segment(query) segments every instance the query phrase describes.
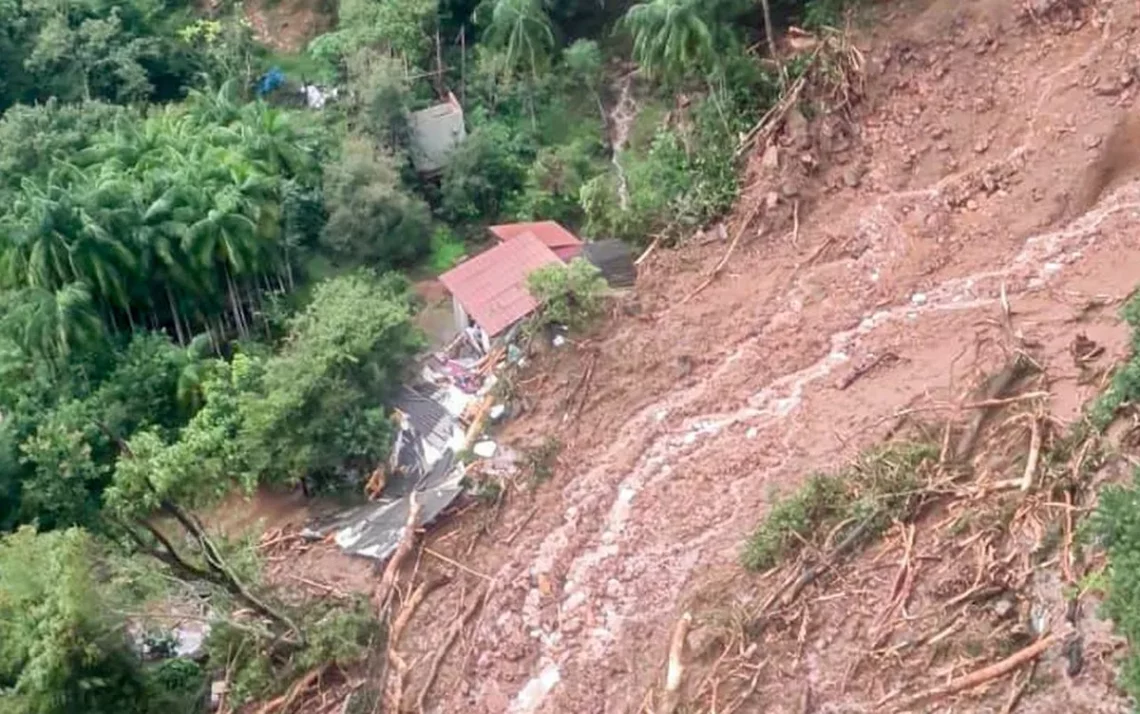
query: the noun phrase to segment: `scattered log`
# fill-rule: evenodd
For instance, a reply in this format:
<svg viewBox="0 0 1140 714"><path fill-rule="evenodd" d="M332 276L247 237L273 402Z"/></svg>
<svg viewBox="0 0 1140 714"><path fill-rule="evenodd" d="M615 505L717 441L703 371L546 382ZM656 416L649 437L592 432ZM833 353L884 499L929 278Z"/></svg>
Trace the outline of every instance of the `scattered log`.
<svg viewBox="0 0 1140 714"><path fill-rule="evenodd" d="M909 709L934 699L945 697L973 688L1013 671L1020 666L1037 658L1056 642L1056 635L1048 635L1005 659L953 680L944 685L939 686L909 697L894 706L895 711ZM880 708L889 702L889 699L879 703Z"/></svg>
<svg viewBox="0 0 1140 714"><path fill-rule="evenodd" d="M692 621L692 615L686 611L676 623L673 631L670 644L664 693L660 710L661 714L673 714L679 702L680 694L680 688L684 672L683 652L688 631Z"/></svg>
<svg viewBox="0 0 1140 714"><path fill-rule="evenodd" d="M412 551L414 546L419 517L422 507L413 491L409 496L409 510L404 532L396 549L386 566L380 581L373 594L373 602L376 607L378 615L383 619L384 615L390 604L395 587L395 582L404 563Z"/></svg>

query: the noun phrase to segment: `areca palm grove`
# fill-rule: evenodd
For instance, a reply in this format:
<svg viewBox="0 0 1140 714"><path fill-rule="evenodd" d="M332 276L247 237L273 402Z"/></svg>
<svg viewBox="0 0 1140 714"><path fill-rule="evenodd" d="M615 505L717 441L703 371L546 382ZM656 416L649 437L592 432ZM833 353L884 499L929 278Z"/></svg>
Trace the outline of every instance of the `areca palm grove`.
<svg viewBox="0 0 1140 714"><path fill-rule="evenodd" d="M286 183L311 184L320 178L312 130L292 123L280 110L250 103L217 119L227 98L197 95L186 106L164 109L136 124L120 122L66 162L59 160L43 179L25 179L0 217L0 275L4 288L87 292L106 329L114 333L140 328L167 328L183 343L199 331L248 337L254 329L257 309L265 290L284 290L292 270L282 231L282 198Z"/></svg>

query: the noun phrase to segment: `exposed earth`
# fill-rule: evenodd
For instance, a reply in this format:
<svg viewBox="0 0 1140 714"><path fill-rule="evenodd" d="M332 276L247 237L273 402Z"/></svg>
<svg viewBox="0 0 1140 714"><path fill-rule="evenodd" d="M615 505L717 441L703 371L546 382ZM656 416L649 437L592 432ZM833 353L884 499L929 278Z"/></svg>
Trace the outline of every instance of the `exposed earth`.
<svg viewBox="0 0 1140 714"><path fill-rule="evenodd" d="M1115 309L1140 280L1140 184L1132 176L1140 155L1140 122L1125 123L1140 83L1137 3L1118 0L1087 4L1061 0L945 2L880 5L854 36L866 60L865 97L850 115L786 121L772 151L760 146L749 161L746 190L725 231L710 230L675 249L658 249L642 264L636 299L626 299L592 336L540 356L518 382L525 409L497 438L522 450L555 435L564 445L550 481L513 492L497 508L475 507L432 529L426 544L463 567L424 554L421 565L455 576L418 607L400 646L410 668L405 706L413 711L431 659L457 616L482 597L425 699L427 712L655 712L673 625L684 611L693 615L682 711L853 712L886 710L910 694L1010 654L985 636L971 644L956 629L944 636L956 646L901 654L871 640L897 593L896 570L918 580L910 618L941 599L936 582L947 582L986 557L1020 557L1008 542L975 538L948 544L938 538L945 510L908 529L901 525L863 556L859 578L845 570L804 590L805 605L780 614L787 622L741 653L722 646L733 611L767 597L778 577L746 574L738 563L742 544L778 494L792 492L811 472L837 469L895 429L897 411L958 402L1020 344L1043 366L1048 412L1061 429L1099 389L1101 374L1128 352L1127 332ZM1001 711L1011 698L1020 712L1128 712L1114 681L1116 642L1091 601L1083 603L1084 668L1068 674L1060 642L1040 657L1032 687L1023 671L963 696L930 703L928 711ZM319 577L346 589L367 585L372 565L325 554ZM718 279L686 301L724 256L730 235L747 230ZM740 663L719 696L709 673L718 656ZM1078 333L1104 349L1090 362L1073 359ZM1061 585L1043 565L1032 586L1060 598ZM1007 525L1009 542L1037 527L1019 511ZM922 661L922 682L889 676Z"/></svg>

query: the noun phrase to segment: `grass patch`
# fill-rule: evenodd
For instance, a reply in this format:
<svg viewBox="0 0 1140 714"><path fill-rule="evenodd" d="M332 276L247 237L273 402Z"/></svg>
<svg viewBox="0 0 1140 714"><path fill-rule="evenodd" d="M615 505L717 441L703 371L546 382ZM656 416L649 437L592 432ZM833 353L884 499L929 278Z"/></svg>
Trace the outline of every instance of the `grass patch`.
<svg viewBox="0 0 1140 714"><path fill-rule="evenodd" d="M854 534L861 544L878 536L895 520L905 521L914 517L922 501L923 489L938 462L939 450L935 445L917 442L890 443L868 451L849 466L833 474L814 474L794 493L775 503L748 540L741 556L743 565L750 570L765 570L799 553L805 545L823 547L835 544Z"/></svg>
<svg viewBox="0 0 1140 714"><path fill-rule="evenodd" d="M439 227L433 233L430 240L430 251L428 261L431 270L437 274L445 272L455 266L466 253L466 248L464 242L446 227Z"/></svg>

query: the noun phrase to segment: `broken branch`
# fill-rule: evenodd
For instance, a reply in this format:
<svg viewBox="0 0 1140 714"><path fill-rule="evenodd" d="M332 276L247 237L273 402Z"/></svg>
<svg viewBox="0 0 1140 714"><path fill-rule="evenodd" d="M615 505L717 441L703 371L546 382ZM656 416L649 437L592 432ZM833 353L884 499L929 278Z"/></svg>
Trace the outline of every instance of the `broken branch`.
<svg viewBox="0 0 1140 714"><path fill-rule="evenodd" d="M417 697L416 711L420 714L424 713L424 704L428 693L433 687L443 660L454 644L466 624L480 607L489 595L491 585L488 585L463 613L458 616L452 624L444 641L433 657L427 677Z"/></svg>
<svg viewBox="0 0 1140 714"><path fill-rule="evenodd" d="M1031 423L1031 430L1030 449L1023 477L1020 486L1021 491L1026 492L1032 487L1041 449L1041 431L1040 422L1035 416Z"/></svg>
<svg viewBox="0 0 1140 714"><path fill-rule="evenodd" d="M686 303L705 289L720 275L740 240L751 224L763 204L758 200L741 224L727 250L706 280L704 281L686 297L681 300L681 304Z"/></svg>

